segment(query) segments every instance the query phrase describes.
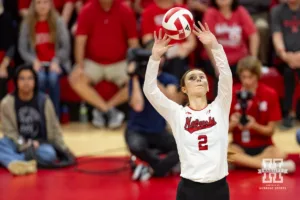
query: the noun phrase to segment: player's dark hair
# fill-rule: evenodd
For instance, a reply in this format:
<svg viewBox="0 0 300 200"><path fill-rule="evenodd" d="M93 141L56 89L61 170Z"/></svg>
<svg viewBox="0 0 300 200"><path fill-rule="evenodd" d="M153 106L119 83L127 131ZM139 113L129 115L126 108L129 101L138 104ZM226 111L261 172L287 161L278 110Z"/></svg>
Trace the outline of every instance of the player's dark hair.
<svg viewBox="0 0 300 200"><path fill-rule="evenodd" d="M261 69L262 67L262 62L261 64L260 60L253 56L247 56L239 60L239 61L237 65L237 74L240 76L242 72L246 70L250 72L258 77L258 79L260 78L262 73Z"/></svg>
<svg viewBox="0 0 300 200"><path fill-rule="evenodd" d="M232 0L231 10L234 11L238 8L239 4L239 1L237 0ZM215 2L218 0L211 0L211 6L219 10L219 7L217 3Z"/></svg>

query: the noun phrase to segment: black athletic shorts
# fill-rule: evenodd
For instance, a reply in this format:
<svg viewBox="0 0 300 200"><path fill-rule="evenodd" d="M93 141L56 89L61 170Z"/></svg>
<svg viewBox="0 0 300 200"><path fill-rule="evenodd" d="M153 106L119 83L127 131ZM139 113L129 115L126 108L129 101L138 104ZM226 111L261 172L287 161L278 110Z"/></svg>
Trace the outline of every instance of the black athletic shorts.
<svg viewBox="0 0 300 200"><path fill-rule="evenodd" d="M194 182L190 180L183 178L181 178L181 180L178 186L176 200L229 200L230 198L229 191L229 187L227 182L226 177L218 181L210 183L202 183Z"/></svg>
<svg viewBox="0 0 300 200"><path fill-rule="evenodd" d="M234 144L239 146L239 147L243 149L246 154L251 156L255 156L262 153L267 147L272 146L270 145L265 145L258 147L250 148L241 146L238 144L234 143Z"/></svg>

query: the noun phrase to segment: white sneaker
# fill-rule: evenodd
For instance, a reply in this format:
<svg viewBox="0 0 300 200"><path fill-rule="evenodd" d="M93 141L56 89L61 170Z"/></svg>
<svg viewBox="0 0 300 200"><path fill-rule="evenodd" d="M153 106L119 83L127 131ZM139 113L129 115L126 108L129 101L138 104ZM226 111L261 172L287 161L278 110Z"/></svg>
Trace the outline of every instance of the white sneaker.
<svg viewBox="0 0 300 200"><path fill-rule="evenodd" d="M140 165L137 165L134 171L132 176L132 180L138 180L140 177L142 171L144 167L142 164L138 164Z"/></svg>
<svg viewBox="0 0 300 200"><path fill-rule="evenodd" d="M103 113L96 109L93 109L92 113L93 117L92 123L95 127L99 128L103 128L105 125L105 120L103 116Z"/></svg>
<svg viewBox="0 0 300 200"><path fill-rule="evenodd" d="M140 181L146 181L150 179L152 175L151 175L149 167L144 166L141 172Z"/></svg>
<svg viewBox="0 0 300 200"><path fill-rule="evenodd" d="M124 113L121 112L116 109L112 109L108 114L108 127L112 129L114 129L119 128L122 124L125 117Z"/></svg>

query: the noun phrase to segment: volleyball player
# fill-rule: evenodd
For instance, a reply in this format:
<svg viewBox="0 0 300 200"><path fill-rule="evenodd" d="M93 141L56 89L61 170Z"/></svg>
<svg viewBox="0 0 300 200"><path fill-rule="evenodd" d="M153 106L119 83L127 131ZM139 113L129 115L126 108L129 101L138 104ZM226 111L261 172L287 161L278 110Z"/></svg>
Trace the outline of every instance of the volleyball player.
<svg viewBox="0 0 300 200"><path fill-rule="evenodd" d="M204 26L199 22L200 29L195 26L194 34L198 37L212 57L219 72L218 94L215 100L210 104L207 103L208 82L205 74L201 70L197 69L187 71L183 76L181 80L181 91L187 95L189 102L187 106L181 106L170 100L160 91L157 85L157 76L161 57L170 47L169 43L171 39L166 36L162 37L162 30L160 30L158 36L154 33L155 42L152 50L152 54L149 60L146 73L144 87L144 92L149 101L158 112L169 122L177 144L181 165L181 180L178 187L177 194L177 200L196 200L200 199L215 200L229 200L229 188L226 179L228 172L227 154L228 144L229 115L232 98L232 74L223 47L218 43L216 38L210 31L207 24Z"/></svg>

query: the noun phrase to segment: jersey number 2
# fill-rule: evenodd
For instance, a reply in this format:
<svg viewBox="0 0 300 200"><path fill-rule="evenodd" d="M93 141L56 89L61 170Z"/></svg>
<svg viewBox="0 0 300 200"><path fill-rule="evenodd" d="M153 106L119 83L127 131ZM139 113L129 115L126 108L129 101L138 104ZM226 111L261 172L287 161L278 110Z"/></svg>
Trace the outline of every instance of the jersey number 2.
<svg viewBox="0 0 300 200"><path fill-rule="evenodd" d="M205 135L199 135L198 138L199 143L198 141L198 143L199 151L206 150L208 150L207 140L207 136Z"/></svg>

